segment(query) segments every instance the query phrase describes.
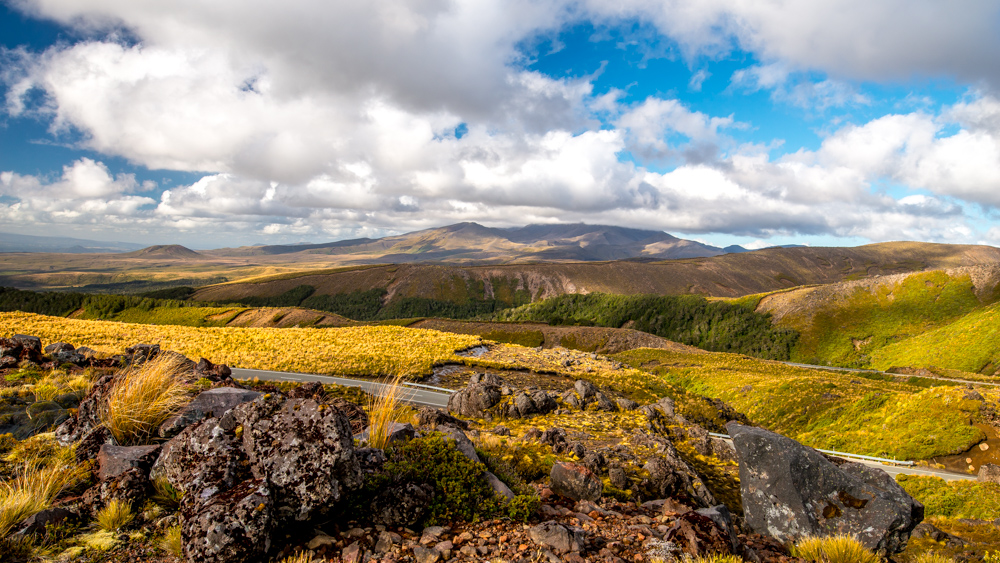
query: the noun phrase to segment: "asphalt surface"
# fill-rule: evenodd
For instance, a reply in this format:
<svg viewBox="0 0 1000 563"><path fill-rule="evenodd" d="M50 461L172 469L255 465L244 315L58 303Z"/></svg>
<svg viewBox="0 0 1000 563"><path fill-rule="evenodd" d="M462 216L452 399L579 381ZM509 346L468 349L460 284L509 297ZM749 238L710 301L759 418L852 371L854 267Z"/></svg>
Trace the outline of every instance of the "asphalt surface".
<svg viewBox="0 0 1000 563"><path fill-rule="evenodd" d="M256 379L276 381L315 382L361 388L367 392L377 393L384 383L378 382L323 375L235 368L231 368L233 379ZM449 397L452 391L445 389L406 383L402 401L413 405L434 407L446 409ZM925 468L894 465L859 459L851 460L882 469L892 476L900 474L941 477L946 480L976 480L975 476Z"/></svg>

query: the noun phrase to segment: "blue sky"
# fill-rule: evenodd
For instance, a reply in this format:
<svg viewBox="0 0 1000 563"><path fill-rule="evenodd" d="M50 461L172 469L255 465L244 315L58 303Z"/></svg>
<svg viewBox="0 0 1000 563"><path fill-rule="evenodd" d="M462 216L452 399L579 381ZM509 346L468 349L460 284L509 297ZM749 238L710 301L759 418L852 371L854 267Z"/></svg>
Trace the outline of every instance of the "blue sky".
<svg viewBox="0 0 1000 563"><path fill-rule="evenodd" d="M155 6L121 0L19 0L0 3L0 85L5 93L0 119L0 231L150 243L182 243L196 248L381 236L470 220L497 227L546 222L583 222L655 229L721 246L786 244L851 245L892 239L1000 245L1000 102L995 93L1000 80L1000 3L974 0L961 13L938 1L830 1L628 0L614 4L582 0L479 0L327 2L317 0L178 2Z"/></svg>

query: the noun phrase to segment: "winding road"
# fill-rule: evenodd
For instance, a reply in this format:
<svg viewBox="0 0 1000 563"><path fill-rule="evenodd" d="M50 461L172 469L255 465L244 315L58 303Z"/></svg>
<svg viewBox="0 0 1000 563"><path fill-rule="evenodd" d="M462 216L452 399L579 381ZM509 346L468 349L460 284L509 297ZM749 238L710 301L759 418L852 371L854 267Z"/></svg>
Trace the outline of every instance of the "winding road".
<svg viewBox="0 0 1000 563"><path fill-rule="evenodd" d="M314 382L360 388L366 392L378 393L384 383L377 381L363 380L323 375L236 368L232 368L232 376L236 379L256 379L275 381ZM446 409L450 395L455 391L443 388L404 382L406 390L403 394L403 401L413 405ZM957 480L976 480L975 476L920 467L894 465L858 458L851 460L882 469L892 476L899 474L940 477L948 481ZM850 457L854 454L836 453L845 457ZM797 364L806 367L820 367Z"/></svg>

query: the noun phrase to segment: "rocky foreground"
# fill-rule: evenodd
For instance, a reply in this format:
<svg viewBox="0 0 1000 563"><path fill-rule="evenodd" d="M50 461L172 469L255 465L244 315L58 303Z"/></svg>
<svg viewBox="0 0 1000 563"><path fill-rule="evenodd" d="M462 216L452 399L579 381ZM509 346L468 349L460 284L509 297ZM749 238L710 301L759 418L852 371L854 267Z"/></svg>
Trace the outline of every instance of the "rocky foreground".
<svg viewBox="0 0 1000 563"><path fill-rule="evenodd" d="M752 426L723 403L717 411L734 420L725 426L733 442L723 441L678 413L669 397L644 407L583 380L561 392L514 388L494 374L477 375L451 399L448 412L425 408L387 428L387 446L371 447L376 432L364 408L317 384L277 387L233 381L227 367L175 357L204 389L143 443L120 443L101 420L100 412L111 390L127 371L107 371L79 401L48 422L60 422L54 436L91 472L89 482L14 527L11 537L45 536L52 527L86 525L113 503L126 503L138 512L134 527L146 532L122 536L93 561L170 560L157 544L143 538L180 528L180 556L190 562L219 563L278 560L297 554L339 561L679 561L689 557L729 554L754 562L800 561L789 554L788 546L810 535L854 534L868 548L889 555L904 549L911 532L923 519L923 507L881 470L824 456L789 439ZM16 362L86 365L86 354L63 342L42 349L39 339L20 336L0 341L0 358L16 349ZM623 440L607 441L599 429L588 432L530 425L551 412L574 418L609 412L633 422ZM139 344L113 360L116 365L136 367L172 353ZM173 507L161 502L164 490L177 491Z"/></svg>

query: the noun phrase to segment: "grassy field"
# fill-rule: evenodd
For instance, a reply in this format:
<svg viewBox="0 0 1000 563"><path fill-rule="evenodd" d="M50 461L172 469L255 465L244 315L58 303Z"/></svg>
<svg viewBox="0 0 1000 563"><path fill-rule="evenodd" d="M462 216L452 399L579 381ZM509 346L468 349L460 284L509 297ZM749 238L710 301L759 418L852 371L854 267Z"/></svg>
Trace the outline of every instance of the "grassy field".
<svg viewBox="0 0 1000 563"><path fill-rule="evenodd" d="M979 403L963 399L964 389L947 386L926 388L932 381L913 378L911 383L866 378L861 375L804 369L733 354L690 354L662 350L640 349L615 355L620 361L651 373L692 392L725 401L757 423L813 447L900 459L922 459L966 450L982 438L982 432L970 423L979 413ZM995 402L998 392L985 392Z"/></svg>
<svg viewBox="0 0 1000 563"><path fill-rule="evenodd" d="M869 367L879 350L918 335L947 325L980 308L994 296L978 295L972 280L968 274L950 276L943 271L932 271L909 275L901 279L892 278L803 289L770 296L760 301L759 311L774 313L777 325L795 329L800 336L792 352L793 361L852 367Z"/></svg>
<svg viewBox="0 0 1000 563"><path fill-rule="evenodd" d="M17 333L37 335L46 343L64 341L110 353L119 353L135 343L155 343L193 358L203 357L235 367L378 377L399 375L415 379L430 374L433 365L447 361L461 361L453 352L482 343L480 337L390 326L377 326L317 329L311 328L227 328L164 326L70 319L21 313L0 313L0 335L7 336Z"/></svg>

